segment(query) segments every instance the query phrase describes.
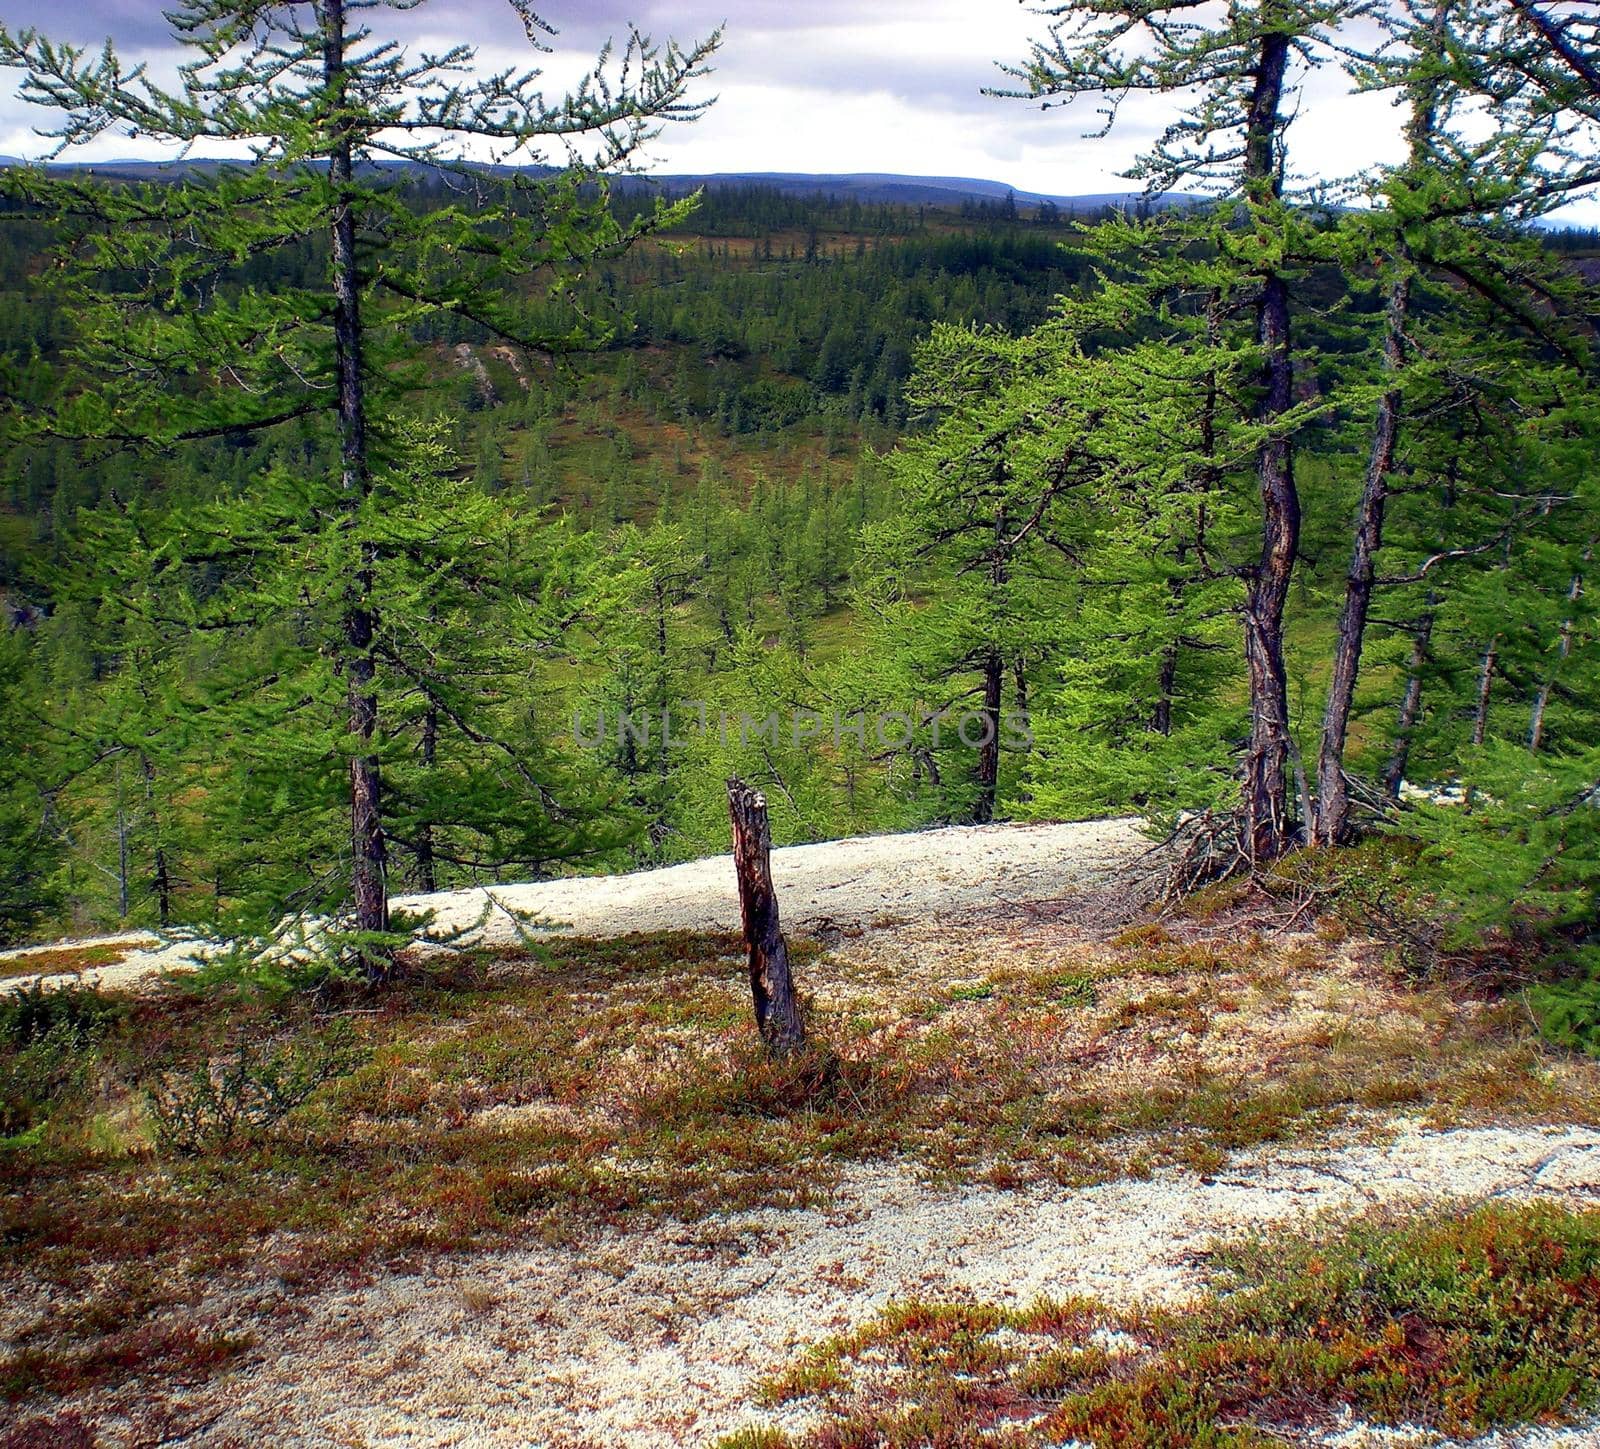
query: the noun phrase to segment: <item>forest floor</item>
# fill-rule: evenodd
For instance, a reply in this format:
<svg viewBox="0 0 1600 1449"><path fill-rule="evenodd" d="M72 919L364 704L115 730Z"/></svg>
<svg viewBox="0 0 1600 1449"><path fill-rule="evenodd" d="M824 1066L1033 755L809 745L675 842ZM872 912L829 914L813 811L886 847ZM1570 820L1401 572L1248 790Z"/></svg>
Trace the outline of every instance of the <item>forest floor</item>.
<svg viewBox="0 0 1600 1449"><path fill-rule="evenodd" d="M1141 1341L1221 1282L1221 1242L1266 1233L1273 1262L1353 1218L1393 1226L1482 1203L1600 1209L1600 1065L1543 1046L1517 1000L1470 982L1409 977L1360 931L1230 890L1160 920L1143 909L1132 869L1146 843L1126 827L1100 826L1107 850L1092 874L1052 859L1045 830L944 832L956 861L928 855L935 836L901 838L869 908L824 887L863 879L855 842L780 853L778 882L819 1055L774 1067L754 1047L738 940L723 931L556 937L535 957L513 941L419 972L380 1002L221 999L146 980L105 1044L81 1121L52 1125L32 1155L0 1158L0 1446L623 1446L781 1445L1395 1444L1442 1441L1364 1428L1322 1367L1228 1412L1271 1433L1208 1439L1099 1414L1093 1434L1053 1428L1070 1395L1032 1383L1099 1354L1095 1395L1134 1381ZM260 1129L157 1141L150 1102L239 1050L314 1054L336 1040L350 1057L303 1106ZM1383 1377L1389 1423L1493 1422L1409 1309L1358 1351L1361 1364L1402 1355ZM906 1410L905 1385L850 1377L910 1365L935 1377L916 1391L951 1419L893 1436L871 1413ZM1600 1429L1543 1424L1481 1444L1600 1445ZM1466 1250L1454 1237L1414 1293L1420 1316ZM1544 1420L1572 1383L1556 1394L1504 1400L1499 1418ZM647 920L648 878L613 881L633 925ZM697 868L683 867L656 898L666 923ZM1593 1316L1600 1277L1555 1295ZM1431 1372L1448 1404L1392 1388ZM1088 1336L1065 1358L1054 1337L1070 1319ZM1010 862L1001 887L980 884L998 856ZM1538 1324L1521 1343L1557 1341L1556 1328Z"/></svg>

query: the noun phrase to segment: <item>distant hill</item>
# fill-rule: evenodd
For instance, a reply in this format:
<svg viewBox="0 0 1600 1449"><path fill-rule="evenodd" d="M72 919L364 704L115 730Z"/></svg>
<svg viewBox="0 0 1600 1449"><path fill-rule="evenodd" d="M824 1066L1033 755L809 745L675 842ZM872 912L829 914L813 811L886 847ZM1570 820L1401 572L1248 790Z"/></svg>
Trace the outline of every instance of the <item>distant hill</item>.
<svg viewBox="0 0 1600 1449"><path fill-rule="evenodd" d="M991 180L956 177L924 177L883 173L800 173L754 172L746 173L670 174L640 178L640 182L659 185L669 191L763 186L793 195L828 195L875 204L949 205L967 201L1003 201L1011 194L1019 206L1030 207L1049 202L1063 208L1096 209L1109 205L1131 204L1143 197L1141 192L1049 194L1031 192Z"/></svg>
<svg viewBox="0 0 1600 1449"><path fill-rule="evenodd" d="M656 186L673 195L700 189L725 189L764 187L796 196L830 196L872 204L952 206L968 201L1002 202L1011 194L1019 207L1031 208L1047 202L1066 209L1089 210L1138 202L1144 194L1136 191L1074 194L1035 193L992 180L960 177L928 177L883 173L824 173L738 172L730 173L669 173L619 177L615 184L624 191ZM206 172L218 169L224 162L195 157L185 162L165 163L134 159L119 159L71 164L70 168L130 179L154 179L187 170ZM0 167L22 164L18 158L0 155ZM419 169L408 163L385 163L397 169ZM505 171L517 168L490 166L487 171ZM1189 199L1173 196L1171 203Z"/></svg>

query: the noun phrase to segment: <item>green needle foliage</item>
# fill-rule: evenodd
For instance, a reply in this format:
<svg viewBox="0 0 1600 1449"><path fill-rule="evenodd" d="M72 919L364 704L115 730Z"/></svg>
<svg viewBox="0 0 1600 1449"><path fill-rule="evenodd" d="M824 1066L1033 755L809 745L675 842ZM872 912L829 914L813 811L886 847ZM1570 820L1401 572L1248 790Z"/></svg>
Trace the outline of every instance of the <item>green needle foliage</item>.
<svg viewBox="0 0 1600 1449"><path fill-rule="evenodd" d="M0 581L10 619L3 718L23 749L0 764L19 933L68 901L81 921L270 932L288 913L327 917L365 971L387 973L390 893L680 860L725 849L729 774L763 788L779 844L941 823L1140 812L1176 832L1198 876L1247 868L1309 840L1336 847L1383 823L1429 847L1397 851L1430 942L1558 963L1576 1001L1593 926L1595 679L1594 234L1532 227L1600 181L1594 26L1549 0L1243 0L1231 7L1101 0L1043 8L1050 31L1011 79L1036 104L1163 104L1163 129L1133 173L1158 192L1121 215L996 201L932 208L726 187L689 212L612 179L659 123L686 118L708 50L631 42L567 100L541 101L534 74L483 75L465 50L431 58L397 47L405 6L197 4L177 15L194 64L165 90L116 60L5 31L2 55L59 118L63 146L136 129L189 149L151 184L64 168L9 168L0 238L0 365L11 416L0 456ZM1389 163L1304 186L1291 123L1309 65L1393 105Z"/></svg>
<svg viewBox="0 0 1600 1449"><path fill-rule="evenodd" d="M337 483L275 471L260 481L248 500L180 512L171 519L175 544L212 540L205 562L236 582L207 601L192 600L201 629L240 636L240 654L219 660L188 724L216 743L215 766L205 796L217 899L227 906L231 930L268 930L287 904L302 913L336 911L347 889L339 863L349 819L344 786L352 744L341 717L342 680L327 667L325 640L338 635L349 577L364 568L373 615L377 728L371 741L385 784L385 829L393 878L424 891L512 868L524 875L616 845L629 823L609 790L552 747L563 727L549 671L582 656L583 625L605 598L604 574L592 548L559 523L531 528L505 501L460 478L437 426L396 425L396 462L379 472L356 514L343 510Z"/></svg>
<svg viewBox="0 0 1600 1449"><path fill-rule="evenodd" d="M42 756L46 728L34 702L41 696L23 640L8 629L0 629L0 737L6 744L0 755L0 945L11 945L25 939L30 928L60 903L60 889L54 878L63 853L62 833L51 828L45 792L50 782Z"/></svg>
<svg viewBox="0 0 1600 1449"><path fill-rule="evenodd" d="M341 758L347 774L349 842L331 861L309 822L295 850L300 890L314 905L350 905L355 945L373 976L389 963L390 814L382 768L391 726L381 711L396 682L428 699L434 717L450 715L475 673L471 658L442 664L434 650L468 640L416 592L379 600L380 564L441 536L406 537L390 510L438 524L437 500L414 497L394 419L426 380L418 337L433 317L460 318L519 347L572 350L604 337L603 322L574 315L557 328L528 304L683 213L665 204L623 223L609 206L604 173L625 166L660 123L698 115L688 92L717 42L657 46L635 32L620 58L608 52L569 95L547 102L534 69L483 73L468 46L415 54L376 26L415 5L278 4L193 0L168 16L188 56L169 90L107 48L97 55L0 27L0 63L22 71L22 95L59 113L56 155L110 132L247 151L251 165L185 166L170 184L107 185L90 176L39 167L7 169L2 188L13 204L60 227L54 286L74 329L69 371L52 407L18 420L20 433L150 449L297 425L303 455L167 537L168 553L218 566L223 626L239 627L234 603L278 611L231 660L232 767L254 760L236 824L253 864L283 812L311 797L334 809L332 782L315 764ZM428 833L469 816L498 849L535 850L526 830L484 821L481 773L443 767L407 789L420 811L410 847L428 861ZM421 166L447 178L449 200L424 210L404 205L399 180ZM456 810L438 798L447 779L477 798L475 809ZM262 265L287 254L298 264L291 279L257 280ZM535 50L548 29L521 0L514 4ZM508 742L465 727L466 739L504 761ZM320 680L283 666L283 652L320 661ZM286 738L277 722L311 714L319 725ZM544 167L548 145L561 146L568 164Z"/></svg>
<svg viewBox="0 0 1600 1449"><path fill-rule="evenodd" d="M1287 134L1295 109L1295 66L1321 65L1332 53L1332 28L1360 8L1337 0L1268 0L1211 11L1185 1L1091 0L1085 4L1043 6L1051 28L1024 64L1009 69L1021 87L1010 94L1059 104L1085 97L1100 103L1107 132L1128 96L1154 92L1171 99L1169 123L1129 174L1155 193L1195 191L1218 203L1176 223L1179 255L1201 251L1200 266L1212 275L1218 303L1208 313L1218 326L1249 327L1260 353L1251 387L1227 396L1233 417L1262 426L1255 462L1260 522L1256 558L1239 566L1244 649L1250 700L1249 735L1242 766L1241 831L1244 854L1252 861L1268 860L1295 843L1292 776L1299 772L1291 727L1283 622L1301 538L1302 502L1295 472L1297 437L1297 334L1305 268L1319 256L1317 218L1290 203Z"/></svg>

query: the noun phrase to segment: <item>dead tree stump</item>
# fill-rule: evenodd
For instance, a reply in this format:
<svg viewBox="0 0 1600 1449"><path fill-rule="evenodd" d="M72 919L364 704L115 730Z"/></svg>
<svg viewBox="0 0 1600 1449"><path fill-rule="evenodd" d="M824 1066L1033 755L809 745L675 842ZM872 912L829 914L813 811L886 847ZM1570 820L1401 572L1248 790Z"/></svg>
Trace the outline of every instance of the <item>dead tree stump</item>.
<svg viewBox="0 0 1600 1449"><path fill-rule="evenodd" d="M780 929L779 912L771 877L769 821L765 797L737 778L727 780L734 858L756 1021L762 1039L773 1054L783 1054L805 1045L805 1025L794 990L786 944Z"/></svg>

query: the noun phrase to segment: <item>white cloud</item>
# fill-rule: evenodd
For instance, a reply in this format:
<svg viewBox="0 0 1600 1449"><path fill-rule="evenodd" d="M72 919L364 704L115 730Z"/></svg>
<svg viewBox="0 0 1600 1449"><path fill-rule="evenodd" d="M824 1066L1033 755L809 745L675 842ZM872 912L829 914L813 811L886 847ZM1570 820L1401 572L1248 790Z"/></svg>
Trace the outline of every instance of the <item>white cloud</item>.
<svg viewBox="0 0 1600 1449"><path fill-rule="evenodd" d="M1172 113L1167 100L1146 97L1126 105L1110 138L1084 139L1100 122L1091 101L1042 113L1034 104L984 97L983 87L1004 83L995 62L1020 60L1045 23L1019 0L877 0L870 6L833 0L551 0L543 9L561 28L554 53L542 58L553 94L581 73L607 35L622 32L631 13L647 29L691 40L727 17L726 41L703 91L720 99L697 125L669 128L652 150L655 169L697 173L727 171L894 172L916 175L965 175L1005 182L1025 190L1065 194L1127 189L1121 175ZM1384 96L1352 97L1336 67L1309 76L1291 139L1291 162L1298 177L1317 181L1342 177L1398 154L1400 118ZM500 0L435 0L395 21L415 43L477 42L484 65L526 64L531 58L509 7ZM64 17L83 41L109 32L129 35L131 44L152 44L149 9L135 0L87 0ZM0 101L0 151L36 155L40 144L27 135L27 110L7 94ZM84 154L90 158L154 154L150 143L109 137ZM1574 220L1600 221L1600 201L1590 201L1571 212ZM44 11L43 0L14 0L13 9ZM170 55L155 55L160 70L169 69Z"/></svg>

